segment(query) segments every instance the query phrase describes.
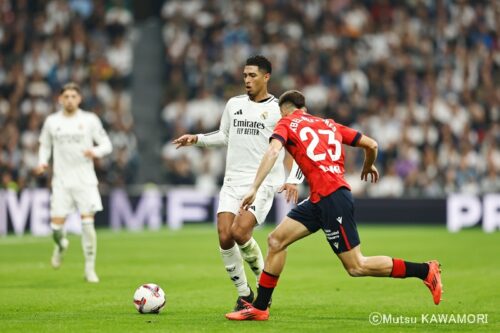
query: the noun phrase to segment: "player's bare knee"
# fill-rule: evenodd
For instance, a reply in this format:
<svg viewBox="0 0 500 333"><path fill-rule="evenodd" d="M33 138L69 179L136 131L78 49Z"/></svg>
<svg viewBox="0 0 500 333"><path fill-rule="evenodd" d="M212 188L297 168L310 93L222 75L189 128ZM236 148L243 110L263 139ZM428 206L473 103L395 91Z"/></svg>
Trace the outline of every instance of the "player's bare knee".
<svg viewBox="0 0 500 333"><path fill-rule="evenodd" d="M281 251L285 249L284 243L281 239L280 237L273 233L271 233L268 237L267 241L268 243L268 250L271 252L277 252Z"/></svg>
<svg viewBox="0 0 500 333"><path fill-rule="evenodd" d="M218 228L218 233L220 246L224 249L226 249L231 248L234 244L234 240L231 233L231 230L226 228Z"/></svg>
<svg viewBox="0 0 500 333"><path fill-rule="evenodd" d="M232 239L237 242L240 246L241 245L245 244L252 236L252 229L248 230L245 228L236 223L233 223L230 230Z"/></svg>
<svg viewBox="0 0 500 333"><path fill-rule="evenodd" d="M346 268L348 274L352 277L359 277L364 276L363 273L363 269L358 266L354 266Z"/></svg>
<svg viewBox="0 0 500 333"><path fill-rule="evenodd" d="M355 261L355 262L348 264L350 265L345 266L347 273L352 277L359 277L366 276L366 271L364 263L364 261L361 257L360 259Z"/></svg>

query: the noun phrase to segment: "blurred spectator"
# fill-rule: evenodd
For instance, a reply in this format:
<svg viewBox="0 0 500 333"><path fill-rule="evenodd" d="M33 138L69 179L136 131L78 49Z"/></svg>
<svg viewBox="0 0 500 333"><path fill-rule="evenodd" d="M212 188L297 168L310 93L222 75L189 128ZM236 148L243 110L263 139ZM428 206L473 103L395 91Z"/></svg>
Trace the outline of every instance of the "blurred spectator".
<svg viewBox="0 0 500 333"><path fill-rule="evenodd" d="M0 2L0 131L0 163L1 187L19 190L26 186L38 186L41 180L34 178L31 171L38 163L38 139L40 128L47 115L58 110L59 88L68 81L75 81L82 87L83 95L82 109L95 112L103 121L107 130L112 130L114 143L117 147L115 154L106 160L96 161L100 182L104 185L120 185L134 182L137 169L137 145L133 130L129 86L132 62L132 49L128 32L132 23L131 12L119 1L115 1L107 12L103 1L81 0L16 1L4 0ZM42 185L50 179L42 179Z"/></svg>
<svg viewBox="0 0 500 333"><path fill-rule="evenodd" d="M383 174L378 183L374 185L368 187L368 193L373 197L401 197L404 193L404 183L402 179L398 175L396 171L396 167L394 163L390 163L390 165L386 169L386 174Z"/></svg>

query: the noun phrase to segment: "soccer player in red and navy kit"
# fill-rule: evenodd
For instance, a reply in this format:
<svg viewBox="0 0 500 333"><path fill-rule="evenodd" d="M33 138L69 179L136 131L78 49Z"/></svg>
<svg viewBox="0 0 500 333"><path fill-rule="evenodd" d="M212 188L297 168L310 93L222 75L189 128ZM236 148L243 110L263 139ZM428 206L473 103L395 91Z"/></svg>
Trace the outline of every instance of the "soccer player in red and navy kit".
<svg viewBox="0 0 500 333"><path fill-rule="evenodd" d="M376 256L366 257L361 253L360 242L353 214L354 210L349 184L344 180L344 152L342 144L364 148L365 158L360 178L366 181L377 182L379 175L374 163L377 155L377 143L372 139L352 129L337 123L330 119L323 119L306 113L304 95L298 91L292 90L284 93L278 101L282 118L277 124L271 138L269 147L261 162L253 185L241 203L241 209L248 209L254 200L259 187L272 167L281 149L285 147L294 158L308 181L311 189L310 197L291 210L288 215L268 237L268 251L264 269L259 281L258 295L254 303L246 303L246 309L226 314L229 320L267 320L269 316L268 305L277 282L285 264L287 247L296 241L322 229L332 249L342 262L347 272L353 277L368 276L401 278L414 277L422 279L431 292L436 305L440 303L442 290L439 263L435 260L424 263L415 263L385 256Z"/></svg>

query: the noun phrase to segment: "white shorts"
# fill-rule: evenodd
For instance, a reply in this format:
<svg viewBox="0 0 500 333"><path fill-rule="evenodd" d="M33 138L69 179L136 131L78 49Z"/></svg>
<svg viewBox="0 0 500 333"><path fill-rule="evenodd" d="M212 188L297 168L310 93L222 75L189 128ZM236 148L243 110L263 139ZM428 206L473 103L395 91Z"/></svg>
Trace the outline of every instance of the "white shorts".
<svg viewBox="0 0 500 333"><path fill-rule="evenodd" d="M248 192L250 186L223 186L220 191L218 208L217 213L225 212L229 212L237 215L239 211L240 205L244 195ZM266 186L261 186L258 191L254 202L248 210L249 212L253 213L259 226L264 222L272 206L275 193L280 187Z"/></svg>
<svg viewBox="0 0 500 333"><path fill-rule="evenodd" d="M88 214L97 212L103 210L100 194L97 186L91 186L93 185L79 188L73 188L53 187L52 190L50 203L51 213L50 212L51 217L65 217L68 215L77 211L81 214Z"/></svg>

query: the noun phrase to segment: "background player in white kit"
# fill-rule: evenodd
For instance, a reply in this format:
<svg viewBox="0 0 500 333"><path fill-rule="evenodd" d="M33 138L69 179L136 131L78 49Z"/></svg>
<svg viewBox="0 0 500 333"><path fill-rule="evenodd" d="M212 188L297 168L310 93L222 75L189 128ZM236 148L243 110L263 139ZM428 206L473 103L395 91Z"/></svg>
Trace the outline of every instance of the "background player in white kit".
<svg viewBox="0 0 500 333"><path fill-rule="evenodd" d="M44 123L40 137L39 164L34 173L39 175L47 170L53 148L53 167L52 190L50 203L51 219L51 225L54 240L56 244L51 261L54 268L58 268L61 264L62 256L69 244L65 236L64 225L66 217L77 209L81 215L82 223L82 246L85 259L85 279L89 282L98 283L99 279L95 272L96 242L96 234L94 224L94 214L102 209L101 198L97 187L98 183L94 168L93 159L98 158L110 153L112 149L111 143L99 119L95 114L78 109L82 99L79 87L73 83L68 83L62 88L59 101L63 109L48 116Z"/></svg>
<svg viewBox="0 0 500 333"><path fill-rule="evenodd" d="M303 180L303 175L294 162L289 177L284 185L285 175L283 163L284 156L283 152L258 193L254 204L250 209L239 214L239 205L244 195L253 181L254 176L275 126L281 117L277 99L268 93L267 86L272 70L271 63L264 56L255 56L247 59L243 74L247 94L231 98L227 103L222 116L219 130L211 133L194 135L186 134L173 141L178 147L194 145L203 147L227 145L227 155L224 181L220 194L217 215L217 222L220 250L225 267L238 292L238 296L235 309L242 309L244 305L243 301L252 302L254 295L247 281L243 265L243 259L247 262L258 280L264 266L262 254L258 244L252 236L253 228L258 224L263 223L271 207L276 192L286 191L287 200L297 201L297 184Z"/></svg>

